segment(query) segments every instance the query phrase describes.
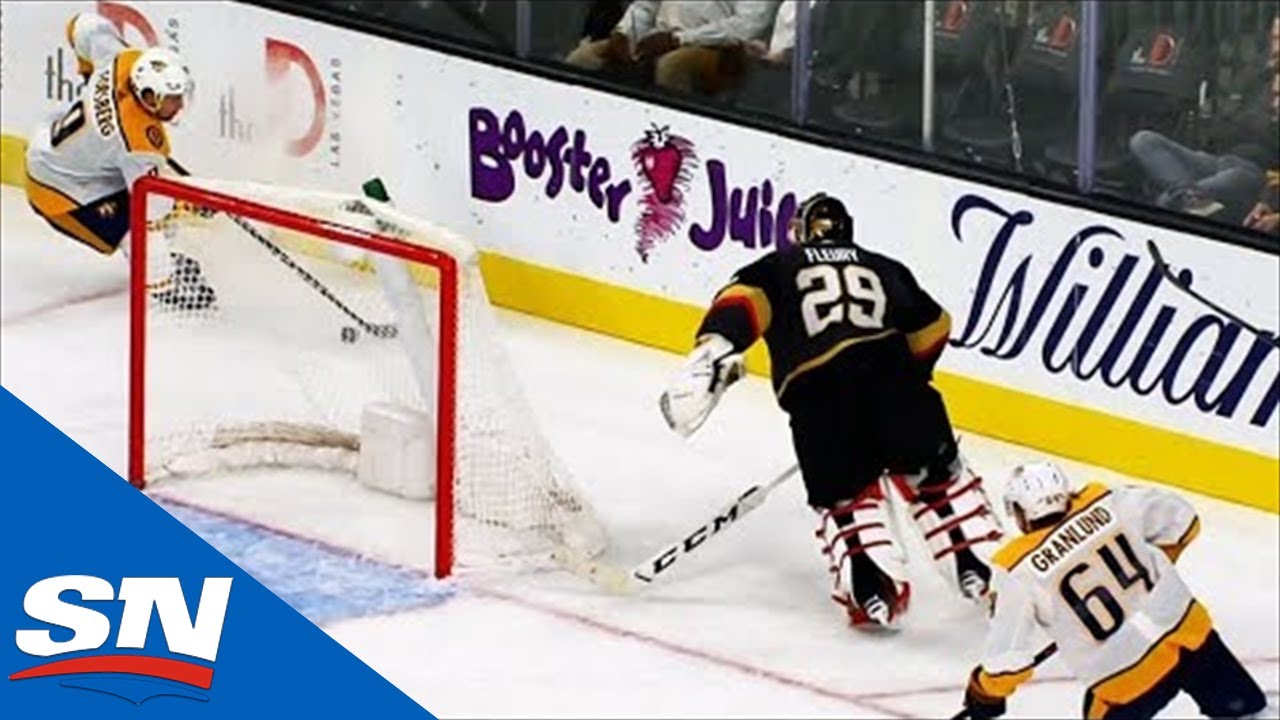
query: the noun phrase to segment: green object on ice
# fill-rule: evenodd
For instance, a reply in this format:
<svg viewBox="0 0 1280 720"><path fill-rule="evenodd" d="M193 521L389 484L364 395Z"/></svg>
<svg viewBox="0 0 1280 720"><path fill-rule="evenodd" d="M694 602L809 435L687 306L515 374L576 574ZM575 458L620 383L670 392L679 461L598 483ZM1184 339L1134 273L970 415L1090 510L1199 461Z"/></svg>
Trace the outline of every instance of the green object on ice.
<svg viewBox="0 0 1280 720"><path fill-rule="evenodd" d="M383 183L380 178L375 177L363 183L362 190L367 197L383 202L390 202L389 196Z"/></svg>

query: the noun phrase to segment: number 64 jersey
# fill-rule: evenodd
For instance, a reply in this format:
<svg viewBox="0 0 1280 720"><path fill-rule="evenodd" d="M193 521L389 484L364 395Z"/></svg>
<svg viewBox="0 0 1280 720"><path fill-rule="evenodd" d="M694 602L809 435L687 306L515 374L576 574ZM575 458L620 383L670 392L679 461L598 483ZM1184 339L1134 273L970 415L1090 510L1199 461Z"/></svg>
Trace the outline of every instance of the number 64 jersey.
<svg viewBox="0 0 1280 720"><path fill-rule="evenodd" d="M1073 497L1068 515L1058 524L1016 538L994 555L994 609L977 681L984 692L1004 698L1032 674L1035 653L1042 648L1041 629L1057 644L1059 654L1096 699L1115 704L1129 702L1176 666L1182 648L1198 649L1212 630L1210 618L1182 581L1172 563L1199 531L1199 521L1191 505L1170 491L1155 488L1111 487L1091 483Z"/></svg>

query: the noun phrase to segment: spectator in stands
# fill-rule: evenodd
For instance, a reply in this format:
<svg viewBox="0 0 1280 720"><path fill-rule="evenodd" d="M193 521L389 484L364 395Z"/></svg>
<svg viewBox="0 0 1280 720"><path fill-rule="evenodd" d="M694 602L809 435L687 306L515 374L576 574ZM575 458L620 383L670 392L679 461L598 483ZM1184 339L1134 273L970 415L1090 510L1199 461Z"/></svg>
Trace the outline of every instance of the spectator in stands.
<svg viewBox="0 0 1280 720"><path fill-rule="evenodd" d="M791 65L796 35L796 0L782 0L773 19L773 29L767 43L764 39L754 39L745 43L744 69L740 81L728 99L739 109L777 116L785 116L791 111Z"/></svg>
<svg viewBox="0 0 1280 720"><path fill-rule="evenodd" d="M607 39L621 20L631 0L592 0L587 12L582 31L583 44Z"/></svg>
<svg viewBox="0 0 1280 720"><path fill-rule="evenodd" d="M1273 158L1273 163L1267 174L1266 182L1257 203L1246 217L1243 223L1246 227L1269 234L1280 236L1280 159ZM1273 119L1280 120L1280 14L1273 20L1270 37L1270 50L1269 65L1272 71L1271 94L1271 110Z"/></svg>
<svg viewBox="0 0 1280 720"><path fill-rule="evenodd" d="M1208 133L1208 147L1226 149L1214 152L1189 148L1155 131L1141 130L1130 138L1129 147L1156 193L1155 205L1173 210L1251 226L1258 222L1255 216L1265 212L1254 204L1260 190L1268 184L1268 177L1263 168L1275 167L1280 153L1280 137L1277 132L1273 93L1274 73L1268 70L1265 75L1265 89L1248 99L1246 106L1215 120Z"/></svg>
<svg viewBox="0 0 1280 720"><path fill-rule="evenodd" d="M1280 180L1280 170L1270 170L1268 174L1267 184L1264 188L1261 199L1250 212L1243 223L1245 227L1272 235L1280 236Z"/></svg>
<svg viewBox="0 0 1280 720"><path fill-rule="evenodd" d="M661 87L677 91L716 94L735 85L743 72L746 43L766 36L780 0L636 0L630 6L607 40L583 43L566 58L567 63L587 69L596 70L640 65L647 75L651 66L653 81Z"/></svg>
<svg viewBox="0 0 1280 720"><path fill-rule="evenodd" d="M1130 149L1156 192L1155 204L1160 207L1201 216L1211 216L1221 211L1233 200L1238 207L1254 195L1265 179L1264 172L1256 161L1248 156L1258 156L1257 144L1239 144L1226 154L1219 155L1186 147L1156 131L1142 130L1131 136Z"/></svg>
<svg viewBox="0 0 1280 720"><path fill-rule="evenodd" d="M747 41L745 48L748 56L775 66L790 66L796 37L796 0L782 0L778 7L774 18L771 36L767 45L763 40L755 39Z"/></svg>

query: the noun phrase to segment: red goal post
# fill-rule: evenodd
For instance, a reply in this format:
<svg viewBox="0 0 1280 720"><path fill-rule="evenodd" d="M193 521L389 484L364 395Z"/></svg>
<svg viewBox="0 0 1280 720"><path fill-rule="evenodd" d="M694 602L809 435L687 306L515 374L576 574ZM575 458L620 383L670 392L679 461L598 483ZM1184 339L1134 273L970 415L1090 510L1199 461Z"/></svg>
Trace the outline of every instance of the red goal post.
<svg viewBox="0 0 1280 720"><path fill-rule="evenodd" d="M435 576L449 577L454 567L454 516L455 444L457 433L458 299L458 264L455 258L443 251L404 242L396 238L305 215L168 178L144 177L135 184L131 200L130 273L130 375L128 480L139 489L146 486L147 423L148 271L148 211L157 197L320 238L330 242L431 267L439 273L439 298L436 412Z"/></svg>

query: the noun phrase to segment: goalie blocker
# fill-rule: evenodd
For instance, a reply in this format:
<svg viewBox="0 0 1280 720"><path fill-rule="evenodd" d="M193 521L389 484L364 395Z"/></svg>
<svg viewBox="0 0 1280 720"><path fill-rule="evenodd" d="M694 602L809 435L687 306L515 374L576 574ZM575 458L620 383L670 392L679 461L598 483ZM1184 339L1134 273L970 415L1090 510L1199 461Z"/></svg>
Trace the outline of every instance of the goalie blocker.
<svg viewBox="0 0 1280 720"><path fill-rule="evenodd" d="M822 519L818 534L835 580L834 599L846 607L853 624L892 625L906 608L910 592L899 538L893 532L891 497L900 496L938 566L964 597L983 598L991 574L985 557L1001 535L978 477L969 472L962 461L941 395L931 385L931 371L949 336L950 317L918 284L905 265L854 244L852 219L837 199L819 193L801 205L792 223L794 245L776 251L741 269L716 297L699 327L696 348L660 400L664 416L672 428L687 437L704 422L726 389L741 375L741 354L760 337L766 342L777 401L790 417L792 437L810 502Z"/></svg>

